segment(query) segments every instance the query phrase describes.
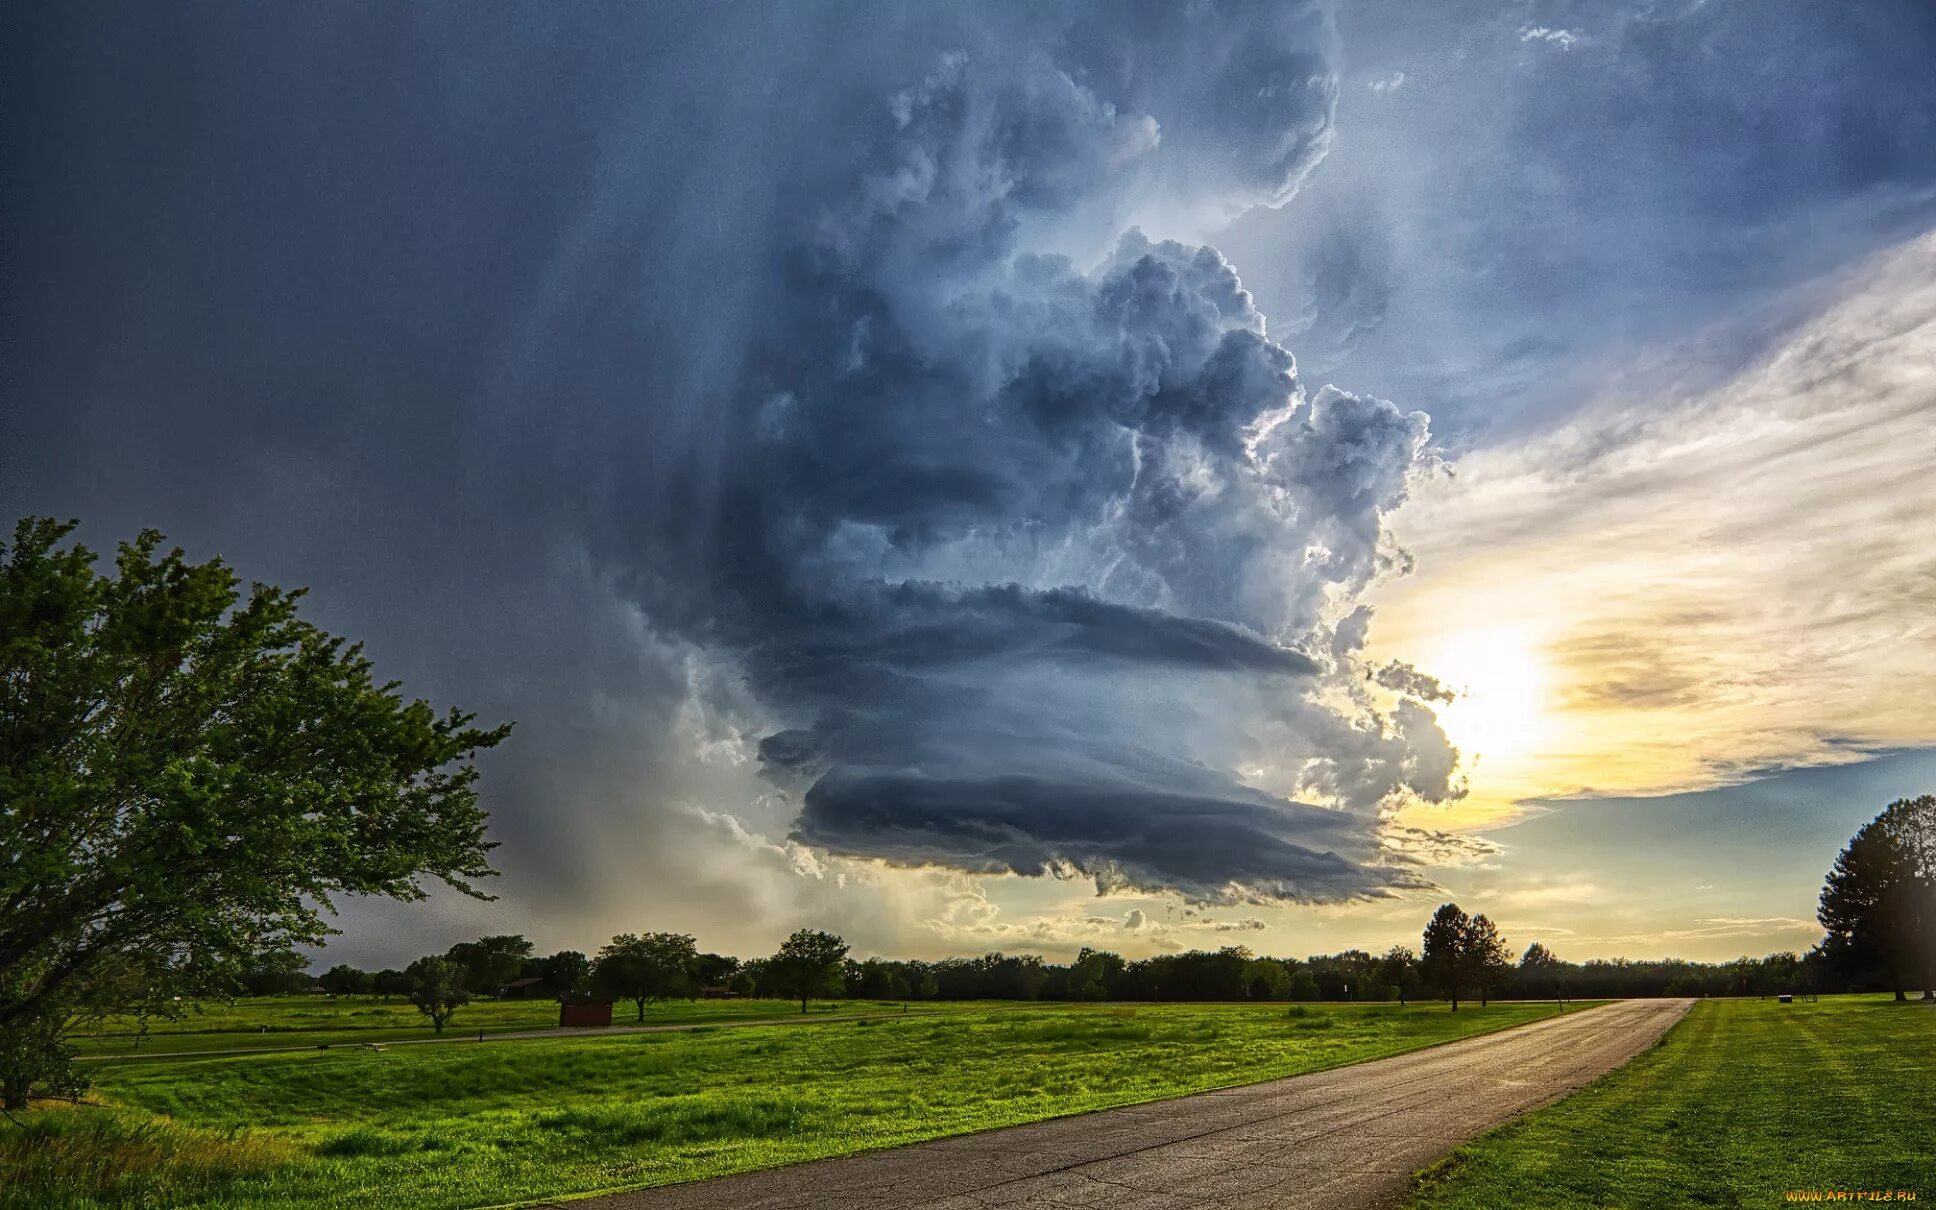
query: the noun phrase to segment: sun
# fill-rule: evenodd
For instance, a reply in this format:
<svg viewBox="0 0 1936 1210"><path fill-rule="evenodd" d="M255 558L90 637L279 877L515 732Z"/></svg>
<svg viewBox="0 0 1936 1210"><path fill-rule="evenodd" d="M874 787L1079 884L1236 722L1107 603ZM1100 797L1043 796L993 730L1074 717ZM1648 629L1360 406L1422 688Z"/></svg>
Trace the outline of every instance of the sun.
<svg viewBox="0 0 1936 1210"><path fill-rule="evenodd" d="M1535 752L1553 729L1548 704L1549 678L1536 632L1516 624L1457 631L1436 642L1418 665L1459 695L1453 701L1438 708L1439 721L1446 734L1469 760L1486 765L1492 773Z"/></svg>

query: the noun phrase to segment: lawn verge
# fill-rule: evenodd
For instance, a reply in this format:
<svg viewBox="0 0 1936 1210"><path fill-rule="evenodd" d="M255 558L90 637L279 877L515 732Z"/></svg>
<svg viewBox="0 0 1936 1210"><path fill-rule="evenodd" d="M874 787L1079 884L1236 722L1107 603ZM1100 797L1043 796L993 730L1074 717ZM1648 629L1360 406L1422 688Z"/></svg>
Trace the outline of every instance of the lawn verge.
<svg viewBox="0 0 1936 1210"><path fill-rule="evenodd" d="M1784 1006L1773 1000L1704 1000L1652 1050L1581 1092L1468 1144L1420 1176L1411 1205L1416 1210L1492 1210L1503 1205L1572 1208L1785 1205L1789 1194L1892 1191L1936 1198L1936 1010L1855 995Z"/></svg>

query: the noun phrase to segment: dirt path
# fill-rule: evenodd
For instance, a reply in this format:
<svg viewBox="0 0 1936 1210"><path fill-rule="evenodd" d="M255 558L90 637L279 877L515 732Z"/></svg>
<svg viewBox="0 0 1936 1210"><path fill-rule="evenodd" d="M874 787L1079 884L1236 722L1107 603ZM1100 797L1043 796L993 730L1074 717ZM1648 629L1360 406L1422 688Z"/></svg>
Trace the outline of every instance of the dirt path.
<svg viewBox="0 0 1936 1210"><path fill-rule="evenodd" d="M568 1203L575 1210L776 1210L813 1207L853 1207L868 1210L981 1210L986 1207L1089 1206L1112 1210L1376 1207L1403 1200L1410 1174L1467 1140L1583 1086L1648 1048L1688 1010L1691 1000L1624 1001L1382 1060L1254 1085L772 1170Z"/></svg>

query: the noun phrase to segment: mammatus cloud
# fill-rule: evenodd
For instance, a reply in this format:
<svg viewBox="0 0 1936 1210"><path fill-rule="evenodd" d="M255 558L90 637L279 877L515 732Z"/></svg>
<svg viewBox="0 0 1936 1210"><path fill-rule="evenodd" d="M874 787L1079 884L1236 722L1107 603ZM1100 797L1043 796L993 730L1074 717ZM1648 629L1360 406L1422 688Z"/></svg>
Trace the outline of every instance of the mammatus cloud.
<svg viewBox="0 0 1936 1210"><path fill-rule="evenodd" d="M1124 231L1092 267L1065 256L1072 214L1100 223L1134 211L1141 191L1234 207L1283 202L1324 151L1336 88L1324 54L1325 25L1308 12L1242 5L1147 8L1018 56L952 50L865 110L860 154L776 243L771 302L723 391L737 443L699 509L674 511L669 521L715 520L699 542L685 528L666 530L637 575L646 612L738 668L772 724L758 748L763 770L799 806L792 839L818 851L903 866L1090 878L1101 891L1175 892L1202 901L1339 901L1428 886L1415 832L1394 845L1387 818L1402 801L1457 797L1456 755L1424 702L1443 697L1436 682L1399 664L1371 673L1358 654L1369 618L1354 598L1409 562L1385 535L1383 519L1434 466L1425 415L1332 387L1308 393L1230 264L1215 250ZM1403 698L1388 711L1364 689L1368 680Z"/></svg>

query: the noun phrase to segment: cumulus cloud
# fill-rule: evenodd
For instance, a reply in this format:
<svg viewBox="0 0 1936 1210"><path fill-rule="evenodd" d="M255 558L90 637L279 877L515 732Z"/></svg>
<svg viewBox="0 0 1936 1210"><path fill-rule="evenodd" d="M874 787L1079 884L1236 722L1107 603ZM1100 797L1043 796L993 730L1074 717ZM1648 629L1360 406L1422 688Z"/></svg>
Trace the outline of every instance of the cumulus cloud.
<svg viewBox="0 0 1936 1210"><path fill-rule="evenodd" d="M1457 798L1457 754L1419 700L1384 711L1355 689L1366 675L1353 652L1369 622L1353 598L1407 564L1382 522L1434 464L1425 414L1329 386L1309 394L1232 266L1214 249L1127 232L1090 268L1051 250L1070 213L1113 214L1150 181L1234 206L1281 202L1323 151L1333 99L1320 23L1267 6L1196 9L1155 6L1040 51L1002 57L952 50L875 105L860 157L780 244L768 322L748 340L726 391L739 443L709 488L710 532L669 531L636 574L647 610L739 668L772 725L757 747L765 773L799 803L794 841L851 858L982 872L1079 874L1104 891L1167 891L1202 900L1335 901L1430 885L1414 864L1388 859L1386 818L1400 800ZM1263 789L1238 768L1263 767L1287 792ZM1412 677L1399 690L1432 699L1430 678Z"/></svg>
<svg viewBox="0 0 1936 1210"><path fill-rule="evenodd" d="M1366 586L1409 566L1382 524L1434 463L1424 414L1308 377L1207 231L1237 211L1281 206L1306 188L1331 145L1340 56L1325 4L1221 2L891 8L811 2L735 14L657 6L599 17L548 9L490 29L431 8L373 22L323 11L250 23L251 56L170 58L133 53L107 95L50 99L75 136L38 142L52 180L84 180L79 113L195 94L220 103L156 109L153 156L126 159L34 265L51 296L27 393L43 403L19 447L67 447L0 486L22 509L85 513L107 540L149 523L270 580L315 584L320 621L361 638L411 689L521 723L486 773L507 892L493 909L561 944L653 919L755 952L779 926L819 922L884 947L974 898L952 881L1001 870L1013 922L1055 877L1216 901L1350 899L1422 885L1428 867L1388 818L1398 800L1454 796L1453 751L1429 714L1365 696ZM171 280L197 265L193 308L139 297L111 331L77 321L136 277ZM187 193L153 174L213 140L228 148ZM166 45L74 19L72 46ZM144 222L166 235L130 260L103 251ZM282 138L299 108L319 137ZM369 86L314 107L343 78Z"/></svg>

